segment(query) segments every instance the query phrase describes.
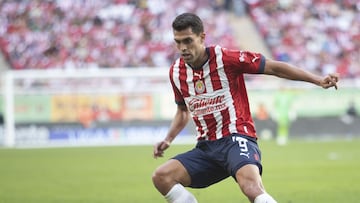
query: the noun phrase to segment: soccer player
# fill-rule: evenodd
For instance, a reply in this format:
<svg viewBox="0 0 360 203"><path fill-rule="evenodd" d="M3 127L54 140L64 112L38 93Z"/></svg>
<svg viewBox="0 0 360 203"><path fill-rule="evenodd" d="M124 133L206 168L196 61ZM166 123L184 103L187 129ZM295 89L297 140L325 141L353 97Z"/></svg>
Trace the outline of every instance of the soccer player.
<svg viewBox="0 0 360 203"><path fill-rule="evenodd" d="M287 79L309 82L324 88L337 87L338 78L337 74L330 74L324 77L318 76L287 63L266 59L262 54L245 51L231 50L217 46L205 47L205 35L202 21L197 15L190 13L183 13L175 18L172 24L174 39L181 57L172 64L169 74L177 106L177 110L165 139L155 144L153 154L155 158L163 156L164 152L179 133L186 125L191 115L196 125L198 141L194 149L174 157L157 168L153 174L152 178L154 186L165 198L169 203L195 203L196 199L185 187L202 188L212 185L230 176L236 181L244 195L246 195L250 202L259 203L272 203L277 202L266 191L263 185L261 177L262 171L261 154L257 144L257 137L250 111L248 99L243 74L265 74Z"/></svg>

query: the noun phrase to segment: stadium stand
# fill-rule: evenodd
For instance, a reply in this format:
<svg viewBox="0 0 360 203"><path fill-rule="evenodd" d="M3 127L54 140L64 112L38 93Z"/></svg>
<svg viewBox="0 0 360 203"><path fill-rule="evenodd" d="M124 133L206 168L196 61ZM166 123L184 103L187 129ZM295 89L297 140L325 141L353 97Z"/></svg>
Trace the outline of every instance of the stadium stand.
<svg viewBox="0 0 360 203"><path fill-rule="evenodd" d="M21 0L5 0L0 2L0 46L4 56L12 69L85 68L136 67L157 67L168 66L177 56L172 40L172 34L169 26L174 16L185 11L195 12L205 19L207 31L212 33L207 39L209 44L217 43L230 48L239 48L234 30L238 28L235 23L230 23L244 15L243 11L244 7L265 40L273 58L290 62L318 73L339 72L344 77L352 78L360 76L360 29L360 6L358 1L350 0L341 1L331 0L267 0L263 1L253 0L201 0L197 1L185 0L175 0L171 1L161 0L105 0L101 1L89 0L74 1L68 0L39 1ZM231 20L228 15L230 10L236 12L237 18Z"/></svg>
<svg viewBox="0 0 360 203"><path fill-rule="evenodd" d="M47 1L31 1L27 0L19 1L6 0L0 2L0 24L3 25L0 31L0 45L5 56L13 69L79 68L118 67L135 67L144 66L148 67L159 66L168 66L176 56L176 51L173 46L172 31L169 27L174 16L185 11L196 12L206 20L208 31L213 33L209 41L214 42L220 42L223 46L234 47L234 40L230 26L223 22L227 22L225 9L221 4L217 4L210 0L195 1L185 0L176 0L172 1L158 0L147 1L143 0L132 1L128 0L105 0L101 1L89 0L73 1L69 0Z"/></svg>
<svg viewBox="0 0 360 203"><path fill-rule="evenodd" d="M353 0L338 1L334 0L322 0L318 1L312 0L267 0L265 1L247 0L248 11L253 20L256 24L260 32L265 39L272 53L274 58L284 61L288 61L316 72L324 74L331 72L339 72L343 77L354 78L360 76L360 5L359 1Z"/></svg>

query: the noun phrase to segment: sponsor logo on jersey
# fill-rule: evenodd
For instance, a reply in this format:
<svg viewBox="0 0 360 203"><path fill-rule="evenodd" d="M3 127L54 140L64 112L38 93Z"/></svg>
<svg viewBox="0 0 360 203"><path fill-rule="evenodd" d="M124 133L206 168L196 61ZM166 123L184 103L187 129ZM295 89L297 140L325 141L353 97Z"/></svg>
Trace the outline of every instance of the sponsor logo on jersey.
<svg viewBox="0 0 360 203"><path fill-rule="evenodd" d="M221 96L218 96L210 98L200 98L202 99L196 98L192 99L189 103L189 110L196 116L208 114L215 112L220 111L226 108L225 101L225 96L223 95L219 95Z"/></svg>

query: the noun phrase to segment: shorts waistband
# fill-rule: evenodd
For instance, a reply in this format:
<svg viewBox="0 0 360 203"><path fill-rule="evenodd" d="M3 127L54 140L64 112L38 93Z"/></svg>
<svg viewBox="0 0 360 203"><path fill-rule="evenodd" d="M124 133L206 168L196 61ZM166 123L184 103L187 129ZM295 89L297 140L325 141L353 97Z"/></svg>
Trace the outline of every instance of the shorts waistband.
<svg viewBox="0 0 360 203"><path fill-rule="evenodd" d="M237 133L233 133L229 135L216 140L208 140L205 138L200 138L199 137L198 142L201 141L201 142L205 141L212 142L226 139L230 139L231 137L236 136L242 137L253 142L257 143L257 138L242 134Z"/></svg>

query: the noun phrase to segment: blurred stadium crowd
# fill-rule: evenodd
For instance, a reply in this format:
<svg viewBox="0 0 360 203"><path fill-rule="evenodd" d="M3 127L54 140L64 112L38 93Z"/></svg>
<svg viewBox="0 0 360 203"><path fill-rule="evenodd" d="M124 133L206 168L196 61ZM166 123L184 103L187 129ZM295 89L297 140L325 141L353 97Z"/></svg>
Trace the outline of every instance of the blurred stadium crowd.
<svg viewBox="0 0 360 203"><path fill-rule="evenodd" d="M212 34L210 41L221 41L223 45L232 47L236 44L229 26L226 22L226 13L211 0L194 1L190 0L100 0L56 0L52 1L34 0L6 0L0 2L0 22L1 26L0 35L1 48L13 69L41 69L61 67L67 68L112 67L167 66L176 56L170 25L175 15L187 11L195 12L207 19L206 26Z"/></svg>
<svg viewBox="0 0 360 203"><path fill-rule="evenodd" d="M272 53L274 58L284 61L288 61L316 72L324 74L334 72L338 72L345 77L352 78L360 76L360 1L356 0L275 0L258 1L254 0L249 6L249 14L258 27Z"/></svg>
<svg viewBox="0 0 360 203"><path fill-rule="evenodd" d="M176 15L185 12L195 12L204 18L208 44L220 44L225 47L238 49L236 39L228 22L228 13L234 11L234 5L245 5L247 12L256 25L275 58L284 61L288 61L313 71L324 73L337 71L347 78L360 77L360 3L356 0L345 0L341 1L331 0L231 0L200 0L196 1L188 0L75 0L2 0L0 4L0 47L7 61L13 69L83 68L138 67L168 66L177 56L172 37L171 22Z"/></svg>

